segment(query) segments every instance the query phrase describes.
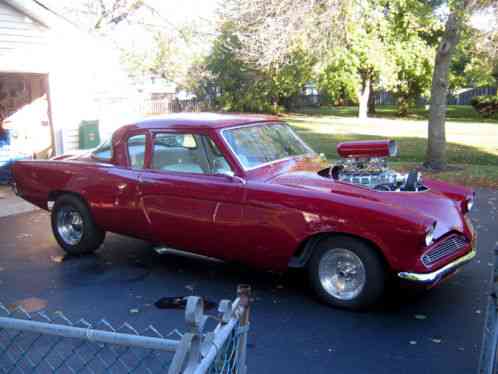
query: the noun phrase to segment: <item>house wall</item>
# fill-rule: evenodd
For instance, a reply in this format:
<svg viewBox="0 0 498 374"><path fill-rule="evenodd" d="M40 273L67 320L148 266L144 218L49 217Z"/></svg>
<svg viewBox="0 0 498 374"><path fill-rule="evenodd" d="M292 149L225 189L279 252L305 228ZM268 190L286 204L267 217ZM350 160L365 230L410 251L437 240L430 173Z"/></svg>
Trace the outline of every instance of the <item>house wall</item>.
<svg viewBox="0 0 498 374"><path fill-rule="evenodd" d="M3 1L0 0L0 71L7 72L43 72L46 68L46 64L43 63L43 58L40 59L40 55L43 55L43 51L49 43L49 29L38 22L22 14ZM19 50L23 50L23 58L19 58Z"/></svg>
<svg viewBox="0 0 498 374"><path fill-rule="evenodd" d="M82 120L100 120L103 138L122 124L131 123L127 120L135 116L131 103L133 94L132 85L120 65L118 55L110 45L98 38L94 37L55 15L31 0L0 0L0 72L39 73L48 74L48 83L51 106L51 116L55 140L56 154L69 152L79 148L78 127ZM119 105L108 105L119 101Z"/></svg>

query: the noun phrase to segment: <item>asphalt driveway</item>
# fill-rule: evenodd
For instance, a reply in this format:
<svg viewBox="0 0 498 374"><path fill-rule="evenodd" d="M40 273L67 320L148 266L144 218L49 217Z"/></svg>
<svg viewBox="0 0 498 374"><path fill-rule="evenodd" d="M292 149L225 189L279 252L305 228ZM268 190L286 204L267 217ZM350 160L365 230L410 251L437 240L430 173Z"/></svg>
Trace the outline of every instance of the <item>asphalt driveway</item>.
<svg viewBox="0 0 498 374"><path fill-rule="evenodd" d="M50 311L64 311L69 317L95 320L104 317L117 325L125 320L142 327L152 324L162 332L184 327L182 310L158 310L153 303L164 296L202 295L214 301L233 297L238 283L247 283L253 286L255 298L252 313L252 326L249 340L248 363L250 373L418 373L475 373L478 367L491 278L494 262L493 255L498 239L497 219L498 191L479 191L477 209L472 213L479 234L477 259L461 272L439 287L428 292L407 289L391 291L387 300L374 311L366 313L354 313L330 308L317 303L306 286L306 277L298 271L283 275L255 271L238 266L169 254L158 255L147 243L115 235L108 235L103 248L94 255L77 258L65 257L53 238L49 228L49 217L46 212L38 211L0 218L0 300L5 304L20 304L34 310L44 308Z"/></svg>

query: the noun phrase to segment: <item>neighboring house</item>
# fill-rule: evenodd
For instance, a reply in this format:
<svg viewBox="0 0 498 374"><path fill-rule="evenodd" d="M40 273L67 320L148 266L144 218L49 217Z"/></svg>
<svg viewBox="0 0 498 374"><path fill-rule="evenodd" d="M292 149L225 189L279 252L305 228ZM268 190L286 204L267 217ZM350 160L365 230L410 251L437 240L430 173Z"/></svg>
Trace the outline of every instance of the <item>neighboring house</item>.
<svg viewBox="0 0 498 374"><path fill-rule="evenodd" d="M176 84L170 82L163 78L151 76L142 82L139 91L141 91L144 96L144 99L149 100L162 100L171 101L175 99L176 95Z"/></svg>
<svg viewBox="0 0 498 374"><path fill-rule="evenodd" d="M15 141L40 157L71 151L78 148L78 127L82 120L100 120L104 136L126 121L128 117L136 115L131 106L122 104L134 95L135 91L120 66L117 54L104 42L88 34L52 10L43 5L43 0L0 0L0 103L7 128L14 128ZM107 103L120 102L120 108L113 110Z"/></svg>

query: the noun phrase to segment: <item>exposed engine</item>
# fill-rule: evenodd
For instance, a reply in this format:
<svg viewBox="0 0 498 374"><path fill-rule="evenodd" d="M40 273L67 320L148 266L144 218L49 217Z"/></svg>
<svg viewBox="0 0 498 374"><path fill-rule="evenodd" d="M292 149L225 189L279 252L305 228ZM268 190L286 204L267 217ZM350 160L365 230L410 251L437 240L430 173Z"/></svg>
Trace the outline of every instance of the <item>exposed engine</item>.
<svg viewBox="0 0 498 374"><path fill-rule="evenodd" d="M397 146L395 142L391 140L383 140L381 141L369 141L347 142L338 144L337 151L342 159L334 165L319 173L340 181L364 186L370 188L381 191L409 191L413 192L422 191L427 189L422 183L421 177L420 173L414 170L406 174L402 174L388 168L386 158L395 156L397 153Z"/></svg>

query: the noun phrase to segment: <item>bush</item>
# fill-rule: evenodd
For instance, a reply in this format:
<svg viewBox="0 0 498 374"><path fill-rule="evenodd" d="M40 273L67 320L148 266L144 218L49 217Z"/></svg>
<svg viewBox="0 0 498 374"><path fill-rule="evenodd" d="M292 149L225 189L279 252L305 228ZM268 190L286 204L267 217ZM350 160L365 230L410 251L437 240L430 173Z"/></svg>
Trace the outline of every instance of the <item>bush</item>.
<svg viewBox="0 0 498 374"><path fill-rule="evenodd" d="M477 96L472 99L471 104L476 111L481 115L485 117L489 117L493 116L498 113L498 96Z"/></svg>

